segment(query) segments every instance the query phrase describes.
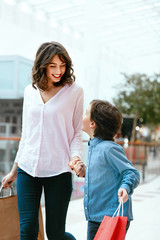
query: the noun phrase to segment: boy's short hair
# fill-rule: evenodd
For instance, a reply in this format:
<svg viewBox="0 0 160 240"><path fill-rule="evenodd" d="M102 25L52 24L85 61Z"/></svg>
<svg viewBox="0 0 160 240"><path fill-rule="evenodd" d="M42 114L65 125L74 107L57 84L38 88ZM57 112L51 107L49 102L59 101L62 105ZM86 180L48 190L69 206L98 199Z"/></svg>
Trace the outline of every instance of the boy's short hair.
<svg viewBox="0 0 160 240"><path fill-rule="evenodd" d="M104 140L109 140L114 141L114 137L117 133L120 128L121 128L122 120L122 116L119 110L114 106L107 101L99 100L94 100L90 103L91 105L90 120L94 121L96 123L96 127L94 131L94 137L100 138Z"/></svg>

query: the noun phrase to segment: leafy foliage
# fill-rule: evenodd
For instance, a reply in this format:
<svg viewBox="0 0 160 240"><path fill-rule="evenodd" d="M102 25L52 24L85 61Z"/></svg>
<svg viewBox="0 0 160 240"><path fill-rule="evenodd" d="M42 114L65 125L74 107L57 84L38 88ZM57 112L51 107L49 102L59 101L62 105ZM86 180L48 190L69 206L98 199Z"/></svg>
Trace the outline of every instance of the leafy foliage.
<svg viewBox="0 0 160 240"><path fill-rule="evenodd" d="M114 104L119 108L122 113L131 114L138 116L138 118L143 118L146 123L148 124L150 123L155 125L160 123L160 82L158 82L158 78L160 78L160 74L155 74L152 76L148 76L145 74L138 74L128 75L124 73L123 74L125 78L125 84L117 87L120 89L120 90L116 98L113 99Z"/></svg>

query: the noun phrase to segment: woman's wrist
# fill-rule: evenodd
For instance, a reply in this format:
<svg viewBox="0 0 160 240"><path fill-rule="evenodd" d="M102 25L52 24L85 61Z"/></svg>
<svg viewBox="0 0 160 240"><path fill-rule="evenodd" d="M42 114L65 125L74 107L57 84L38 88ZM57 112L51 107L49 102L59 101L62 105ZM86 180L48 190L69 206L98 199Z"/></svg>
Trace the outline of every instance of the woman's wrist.
<svg viewBox="0 0 160 240"><path fill-rule="evenodd" d="M19 163L14 162L14 164L10 172L13 177L16 177L17 176L18 164Z"/></svg>
<svg viewBox="0 0 160 240"><path fill-rule="evenodd" d="M72 157L71 161L78 160L80 160L80 157L79 156L75 156L73 157Z"/></svg>

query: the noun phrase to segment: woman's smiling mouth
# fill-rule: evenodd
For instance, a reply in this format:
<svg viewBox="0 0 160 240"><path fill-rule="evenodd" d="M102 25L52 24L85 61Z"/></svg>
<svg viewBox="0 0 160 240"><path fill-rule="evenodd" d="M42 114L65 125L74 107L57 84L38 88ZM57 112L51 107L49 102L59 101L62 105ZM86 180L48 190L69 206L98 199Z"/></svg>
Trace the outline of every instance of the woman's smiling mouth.
<svg viewBox="0 0 160 240"><path fill-rule="evenodd" d="M63 75L61 74L59 74L55 75L53 74L52 73L53 77L58 78L59 78Z"/></svg>

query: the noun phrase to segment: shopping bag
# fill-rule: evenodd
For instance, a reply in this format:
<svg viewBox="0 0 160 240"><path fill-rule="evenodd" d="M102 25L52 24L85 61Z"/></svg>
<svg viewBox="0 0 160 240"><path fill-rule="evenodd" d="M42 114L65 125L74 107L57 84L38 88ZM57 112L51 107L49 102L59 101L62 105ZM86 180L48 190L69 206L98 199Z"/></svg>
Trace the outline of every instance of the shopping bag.
<svg viewBox="0 0 160 240"><path fill-rule="evenodd" d="M2 196L0 199L0 240L16 240L20 239L20 230L19 217L17 201L17 195L10 195L12 196L4 197ZM44 240L43 220L42 215L41 206L40 208L39 213L39 229L38 240ZM3 191L1 187L0 193L2 191Z"/></svg>
<svg viewBox="0 0 160 240"><path fill-rule="evenodd" d="M120 203L116 211L112 217L108 216L104 216L104 217L101 224L100 225L96 234L94 238L94 240L123 240L125 239L126 227L127 221L127 217L124 217L123 214L123 209L122 212L122 216L119 215L120 211L121 205L124 206L122 205L124 204ZM116 217L115 214L115 213L117 213Z"/></svg>

